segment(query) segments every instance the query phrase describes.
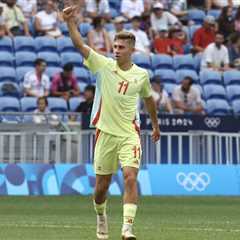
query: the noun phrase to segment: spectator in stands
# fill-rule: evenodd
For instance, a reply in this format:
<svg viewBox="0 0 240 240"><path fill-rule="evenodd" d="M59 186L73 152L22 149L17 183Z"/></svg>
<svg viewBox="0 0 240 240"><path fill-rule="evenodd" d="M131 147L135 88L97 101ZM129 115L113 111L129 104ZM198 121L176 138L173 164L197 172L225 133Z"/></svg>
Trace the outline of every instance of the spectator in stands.
<svg viewBox="0 0 240 240"><path fill-rule="evenodd" d="M120 16L116 17L113 21L114 25L114 29L113 30L109 32L110 42L111 40L111 46L113 43L115 34L117 33L125 30L124 28L124 24L126 21L126 20L123 16Z"/></svg>
<svg viewBox="0 0 240 240"><path fill-rule="evenodd" d="M21 9L16 5L16 0L7 0L6 3L6 5L4 5L3 12L3 16L5 20L7 29L11 32L11 34L15 36L24 35L30 36L28 25L26 20Z"/></svg>
<svg viewBox="0 0 240 240"><path fill-rule="evenodd" d="M48 118L47 114L51 113L50 112L48 108L48 101L46 97L39 97L37 100L37 109L34 111L33 120L34 123L39 124L46 123Z"/></svg>
<svg viewBox="0 0 240 240"><path fill-rule="evenodd" d="M131 29L128 31L134 34L136 39L135 50L136 52L140 52L148 54L150 54L150 42L146 33L140 29L141 21L141 17L139 16L134 16L131 21L132 23L132 29Z"/></svg>
<svg viewBox="0 0 240 240"><path fill-rule="evenodd" d="M88 41L88 45L93 49L98 52L105 55L109 54L111 51L111 43L110 38L107 32L104 28L104 24L103 19L102 17L96 17L93 19L92 26L93 24L93 29L90 31L89 32L87 36Z"/></svg>
<svg viewBox="0 0 240 240"><path fill-rule="evenodd" d="M21 9L26 19L29 20L36 15L37 11L37 0L17 0L17 4Z"/></svg>
<svg viewBox="0 0 240 240"><path fill-rule="evenodd" d="M201 95L198 89L192 86L194 80L190 77L186 76L182 81L181 85L176 87L173 92L172 95L173 102L174 106L175 110L174 108L175 113L182 114L187 113L200 114L204 114L204 111L202 103Z"/></svg>
<svg viewBox="0 0 240 240"><path fill-rule="evenodd" d="M161 82L161 78L159 75L155 75L152 79L152 81L153 97L156 103L157 109L160 113L161 112L173 113L173 109L168 94L164 89L163 85Z"/></svg>
<svg viewBox="0 0 240 240"><path fill-rule="evenodd" d="M230 62L230 66L234 68L236 68L240 70L240 34L238 33L236 33L231 36L231 40L228 49Z"/></svg>
<svg viewBox="0 0 240 240"><path fill-rule="evenodd" d="M144 5L142 0L122 0L121 5L121 12L123 16L130 20L135 16L141 16L144 11Z"/></svg>
<svg viewBox="0 0 240 240"><path fill-rule="evenodd" d="M158 33L154 40L153 44L154 52L158 54L167 54L169 53L169 49L170 41L171 41L168 37L168 32L166 28L165 27L161 27L163 28L160 28Z"/></svg>
<svg viewBox="0 0 240 240"><path fill-rule="evenodd" d="M111 17L109 4L108 1L109 0L89 0L87 1L86 2L86 8L87 16L91 18L100 17L101 17L106 20L110 20Z"/></svg>
<svg viewBox="0 0 240 240"><path fill-rule="evenodd" d="M188 14L187 5L187 0L172 0L171 9L171 13L175 15L177 17L181 19Z"/></svg>
<svg viewBox="0 0 240 240"><path fill-rule="evenodd" d="M240 33L240 6L237 10L234 21L234 27L235 31Z"/></svg>
<svg viewBox="0 0 240 240"><path fill-rule="evenodd" d="M221 9L228 6L231 7L233 7L233 1L231 0L208 0L208 3L207 10L214 9Z"/></svg>
<svg viewBox="0 0 240 240"><path fill-rule="evenodd" d="M193 39L193 50L195 53L202 52L203 52L206 47L211 43L215 41L216 32L215 34L216 28L216 24L215 20L213 16L208 15L204 20L204 22L203 26L198 29L194 34Z"/></svg>
<svg viewBox="0 0 240 240"><path fill-rule="evenodd" d="M55 9L55 2L52 0L48 0L45 6L45 10L43 10L37 13L35 20L35 27L36 31L39 36L43 36L44 35L56 38L61 36L62 35L58 25L61 19L60 20L60 16L58 13Z"/></svg>
<svg viewBox="0 0 240 240"><path fill-rule="evenodd" d="M1 38L7 35L12 36L11 32L8 29L6 25L4 15L3 17L3 12L4 4L0 2L0 38Z"/></svg>
<svg viewBox="0 0 240 240"><path fill-rule="evenodd" d="M95 86L91 85L87 85L84 90L84 97L85 101L81 102L79 106L76 108L75 112L79 112L85 114L90 114L92 110L94 97L95 93Z"/></svg>
<svg viewBox="0 0 240 240"><path fill-rule="evenodd" d="M40 97L45 96L47 97L49 95L50 81L48 76L44 74L44 72L46 68L47 65L45 60L40 58L37 58L35 62L35 70L30 71L25 74L23 83L24 91L25 95L28 96Z"/></svg>
<svg viewBox="0 0 240 240"><path fill-rule="evenodd" d="M151 23L153 34L154 37L158 31L163 28L165 28L168 30L170 26L177 24L179 24L179 20L172 14L166 11L164 11L164 5L159 2L158 2L153 5L153 9L151 15Z"/></svg>
<svg viewBox="0 0 240 240"><path fill-rule="evenodd" d="M201 68L203 69L208 68L217 71L224 71L229 70L229 58L228 49L223 45L224 39L224 37L222 33L217 33L216 36L215 42L210 44L209 45L204 51L201 63Z"/></svg>
<svg viewBox="0 0 240 240"><path fill-rule="evenodd" d="M224 35L225 41L234 31L234 20L232 14L232 7L226 6L227 7L223 7L222 10L221 14L218 20L218 27L219 31L223 33Z"/></svg>
<svg viewBox="0 0 240 240"><path fill-rule="evenodd" d="M73 74L74 65L70 63L68 63L63 66L63 71L59 73L56 74L53 78L51 85L51 95L55 96L56 97L61 97L68 101L71 97L80 95L80 91L78 86L76 77Z"/></svg>

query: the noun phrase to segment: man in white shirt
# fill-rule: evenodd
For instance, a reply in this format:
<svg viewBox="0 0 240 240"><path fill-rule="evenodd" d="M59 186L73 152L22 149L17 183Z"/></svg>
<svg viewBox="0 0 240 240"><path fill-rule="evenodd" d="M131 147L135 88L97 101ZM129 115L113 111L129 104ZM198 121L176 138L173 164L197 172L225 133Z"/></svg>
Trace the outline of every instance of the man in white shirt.
<svg viewBox="0 0 240 240"><path fill-rule="evenodd" d="M224 39L224 37L222 33L217 33L216 36L215 42L208 45L206 49L204 50L202 59L201 64L201 69L205 69L208 68L217 71L224 71L229 70L229 56L228 49L223 45Z"/></svg>
<svg viewBox="0 0 240 240"><path fill-rule="evenodd" d="M123 16L130 20L135 16L141 16L144 11L144 7L143 0L123 0L121 4L121 12Z"/></svg>
<svg viewBox="0 0 240 240"><path fill-rule="evenodd" d="M32 17L36 15L37 9L37 0L17 0L17 4L21 9L25 17L25 18L29 20Z"/></svg>
<svg viewBox="0 0 240 240"><path fill-rule="evenodd" d="M190 77L185 77L182 81L181 85L176 87L172 93L172 97L175 109L175 113L183 114L186 113L204 114L204 108L203 110L201 95L198 89L192 86L194 80Z"/></svg>
<svg viewBox="0 0 240 240"><path fill-rule="evenodd" d="M124 22L125 24L126 20L123 16L119 16L117 17L112 21L114 24L114 29L111 31L109 33L110 40L112 45L113 45L114 39L114 38L116 34L117 33L121 31L125 31L124 26Z"/></svg>
<svg viewBox="0 0 240 240"><path fill-rule="evenodd" d="M24 77L23 88L24 86L24 92L26 96L40 97L45 96L46 98L49 94L50 84L49 78L46 74L45 76L44 72L47 66L45 60L38 58L35 62L35 70L31 71L26 73Z"/></svg>
<svg viewBox="0 0 240 240"><path fill-rule="evenodd" d="M110 13L110 9L109 5L108 0L90 0L86 1L86 11L89 17L93 18L99 16L100 16L105 19L109 20L111 18Z"/></svg>
<svg viewBox="0 0 240 240"><path fill-rule="evenodd" d="M169 27L173 25L178 24L179 22L178 18L172 14L166 11L164 11L164 7L163 4L162 4L158 2L159 3L157 3L153 5L153 10L151 15L150 18L152 29L153 30L155 34L161 29L164 28L168 30L169 30Z"/></svg>
<svg viewBox="0 0 240 240"><path fill-rule="evenodd" d="M135 36L136 40L135 47L135 51L137 52L141 52L146 54L150 54L150 42L148 38L146 33L140 29L141 19L141 17L140 16L136 16L134 17L133 17L131 21L132 21L132 29L129 30L129 32L133 33Z"/></svg>

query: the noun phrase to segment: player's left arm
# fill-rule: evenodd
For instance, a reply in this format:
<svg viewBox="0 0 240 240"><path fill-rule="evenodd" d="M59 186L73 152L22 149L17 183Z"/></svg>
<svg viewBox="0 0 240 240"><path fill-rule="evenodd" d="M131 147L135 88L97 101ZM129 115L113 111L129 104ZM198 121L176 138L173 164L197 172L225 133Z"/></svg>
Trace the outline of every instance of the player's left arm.
<svg viewBox="0 0 240 240"><path fill-rule="evenodd" d="M158 122L156 107L155 101L154 100L152 96L148 97L143 99L143 100L145 104L147 110L150 116L152 122L152 126L153 130L152 137L153 142L157 142L160 138L160 130Z"/></svg>

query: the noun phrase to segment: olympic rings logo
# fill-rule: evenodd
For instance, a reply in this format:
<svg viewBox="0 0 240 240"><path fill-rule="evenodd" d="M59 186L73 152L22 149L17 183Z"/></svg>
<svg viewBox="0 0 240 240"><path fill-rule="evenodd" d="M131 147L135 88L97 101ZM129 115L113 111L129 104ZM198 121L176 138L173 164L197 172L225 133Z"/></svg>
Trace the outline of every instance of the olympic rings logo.
<svg viewBox="0 0 240 240"><path fill-rule="evenodd" d="M205 172L202 172L198 174L194 172L189 172L191 173L186 174L182 172L179 172L176 176L177 183L182 186L183 186L185 190L190 192L194 190L201 192L205 190L209 184L210 184L211 180L210 176Z"/></svg>
<svg viewBox="0 0 240 240"><path fill-rule="evenodd" d="M220 125L221 121L221 120L220 118L216 118L212 117L213 118L207 117L204 119L205 124L210 128L216 128Z"/></svg>

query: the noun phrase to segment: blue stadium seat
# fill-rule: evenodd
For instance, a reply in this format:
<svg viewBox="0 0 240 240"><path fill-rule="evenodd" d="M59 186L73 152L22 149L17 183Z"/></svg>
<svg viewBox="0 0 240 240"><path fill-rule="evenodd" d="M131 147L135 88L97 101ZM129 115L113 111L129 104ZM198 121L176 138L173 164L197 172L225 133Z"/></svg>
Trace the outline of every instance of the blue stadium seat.
<svg viewBox="0 0 240 240"><path fill-rule="evenodd" d="M79 105L80 103L84 101L84 98L82 97L72 97L72 99L71 97L69 101L70 111L73 112L74 112Z"/></svg>
<svg viewBox="0 0 240 240"><path fill-rule="evenodd" d="M210 9L209 11L208 9L207 15L213 16L216 20L218 19L221 13L221 10L215 9Z"/></svg>
<svg viewBox="0 0 240 240"><path fill-rule="evenodd" d="M120 10L121 5L121 1L117 0L109 0L109 3L110 7L115 9Z"/></svg>
<svg viewBox="0 0 240 240"><path fill-rule="evenodd" d="M204 95L207 100L210 99L226 99L226 92L224 87L220 85L212 84L208 84L203 87L204 91Z"/></svg>
<svg viewBox="0 0 240 240"><path fill-rule="evenodd" d="M69 31L66 23L64 22L62 22L59 27L60 29L60 30L64 36L69 36Z"/></svg>
<svg viewBox="0 0 240 240"><path fill-rule="evenodd" d="M175 70L182 69L188 69L193 70L195 69L194 60L192 56L192 55L188 54L190 55L177 55L173 57L173 65Z"/></svg>
<svg viewBox="0 0 240 240"><path fill-rule="evenodd" d="M20 111L20 107L19 100L17 98L13 97L0 97L0 112L18 112ZM2 121L15 121L19 122L21 118L19 116L11 115L2 115Z"/></svg>
<svg viewBox="0 0 240 240"><path fill-rule="evenodd" d="M110 8L110 14L112 18L115 18L121 15L120 11L118 11L118 10L114 8Z"/></svg>
<svg viewBox="0 0 240 240"><path fill-rule="evenodd" d="M85 88L88 84L84 82L78 82L78 86L80 90L81 93L83 93L85 89Z"/></svg>
<svg viewBox="0 0 240 240"><path fill-rule="evenodd" d="M224 72L223 76L224 84L227 85L240 85L240 71L234 70L230 70L232 71L228 71Z"/></svg>
<svg viewBox="0 0 240 240"><path fill-rule="evenodd" d="M20 95L20 89L17 83L6 81L2 82L0 82L0 96L9 96L18 98Z"/></svg>
<svg viewBox="0 0 240 240"><path fill-rule="evenodd" d="M188 20L194 21L195 24L202 24L205 17L206 16L204 11L203 10L195 9L189 9L188 12Z"/></svg>
<svg viewBox="0 0 240 240"><path fill-rule="evenodd" d="M150 57L148 55L141 53L134 53L132 56L132 61L137 65L146 69L151 69L151 64Z"/></svg>
<svg viewBox="0 0 240 240"><path fill-rule="evenodd" d="M89 71L82 67L75 67L74 69L74 73L77 78L78 81L81 82L90 83L90 75Z"/></svg>
<svg viewBox="0 0 240 240"><path fill-rule="evenodd" d="M201 65L202 55L203 54L196 54L193 59L194 59L194 65L197 72L199 73Z"/></svg>
<svg viewBox="0 0 240 240"><path fill-rule="evenodd" d="M37 57L36 53L32 52L28 52L24 51L25 52L16 52L15 58L16 62L16 67L24 66L33 67L34 67L34 63L37 58Z"/></svg>
<svg viewBox="0 0 240 240"><path fill-rule="evenodd" d="M13 46L12 39L9 37L2 37L4 38L0 38L0 51L6 51L12 53L13 51Z"/></svg>
<svg viewBox="0 0 240 240"><path fill-rule="evenodd" d="M109 32L115 30L114 24L112 23L106 23L104 26L104 27L108 33Z"/></svg>
<svg viewBox="0 0 240 240"><path fill-rule="evenodd" d="M81 54L76 52L75 53L73 52L66 52L61 54L61 64L63 67L66 63L70 63L74 64L75 67L81 67L83 64L83 58Z"/></svg>
<svg viewBox="0 0 240 240"><path fill-rule="evenodd" d="M231 109L227 101L223 99L208 99L206 103L206 109L208 114L213 115L224 115L229 114Z"/></svg>
<svg viewBox="0 0 240 240"><path fill-rule="evenodd" d="M34 67L29 67L23 66L21 67L17 67L16 70L16 79L18 83L22 82L26 73L30 71L34 70Z"/></svg>
<svg viewBox="0 0 240 240"><path fill-rule="evenodd" d="M68 52L76 52L77 50L74 46L72 42L71 38L67 37L61 37L57 39L57 48L59 53Z"/></svg>
<svg viewBox="0 0 240 240"><path fill-rule="evenodd" d="M37 52L41 52L45 51L50 52L57 52L57 44L56 39L50 37L42 36L40 37L36 37L35 40L35 44Z"/></svg>
<svg viewBox="0 0 240 240"><path fill-rule="evenodd" d="M234 114L239 115L240 115L240 99L236 99L238 100L234 100L232 103L232 106Z"/></svg>
<svg viewBox="0 0 240 240"><path fill-rule="evenodd" d="M43 59L47 62L47 66L50 67L59 67L60 65L60 58L58 54L53 52L39 52L38 54L38 58L42 58Z"/></svg>
<svg viewBox="0 0 240 240"><path fill-rule="evenodd" d="M192 40L193 40L194 33L202 26L200 25L193 25L189 27L189 39Z"/></svg>
<svg viewBox="0 0 240 240"><path fill-rule="evenodd" d="M125 30L129 30L132 29L132 24L129 22L125 23L124 24L124 28Z"/></svg>
<svg viewBox="0 0 240 240"><path fill-rule="evenodd" d="M37 98L35 97L24 97L20 99L21 109L22 112L33 112L37 107Z"/></svg>
<svg viewBox="0 0 240 240"><path fill-rule="evenodd" d="M178 84L170 83L164 83L164 88L171 97L172 93L173 92L177 85Z"/></svg>
<svg viewBox="0 0 240 240"><path fill-rule="evenodd" d="M151 56L152 65L152 69L154 70L159 69L173 69L173 61L172 57L168 56L170 55L159 54L155 54Z"/></svg>
<svg viewBox="0 0 240 240"><path fill-rule="evenodd" d="M83 22L79 24L79 30L80 32L82 37L87 37L88 32L92 29L92 25L91 27L90 23L87 23Z"/></svg>
<svg viewBox="0 0 240 240"><path fill-rule="evenodd" d="M226 87L226 89L227 97L229 101L233 101L237 99L240 99L240 85L230 85Z"/></svg>
<svg viewBox="0 0 240 240"><path fill-rule="evenodd" d="M17 82L16 81L16 73L15 68L9 67L0 67L0 82L7 81Z"/></svg>
<svg viewBox="0 0 240 240"><path fill-rule="evenodd" d="M222 78L222 74L221 76L220 72L209 70L205 70L200 72L200 84L204 85L209 84L215 84L222 85L223 83Z"/></svg>
<svg viewBox="0 0 240 240"><path fill-rule="evenodd" d="M13 67L14 65L14 59L13 55L9 52L3 51L5 52L0 52L0 67L3 66L9 67Z"/></svg>
<svg viewBox="0 0 240 240"><path fill-rule="evenodd" d="M67 102L62 98L58 97L49 97L48 100L48 106L50 111L53 112L67 112L68 108L67 106Z"/></svg>
<svg viewBox="0 0 240 240"><path fill-rule="evenodd" d="M164 69L158 69L154 71L154 74L155 76L158 75L161 77L161 81L164 83L172 83L176 84L176 72L172 70L168 69L170 70Z"/></svg>
<svg viewBox="0 0 240 240"><path fill-rule="evenodd" d="M188 76L192 78L195 84L196 83L198 82L198 76L196 72L197 71L191 70L183 69L181 70L177 70L176 73L177 77L176 80L177 78L177 83L181 83L181 82L184 78Z"/></svg>
<svg viewBox="0 0 240 240"><path fill-rule="evenodd" d="M48 75L51 80L54 75L63 71L62 68L58 67L47 67L45 74L47 74Z"/></svg>
<svg viewBox="0 0 240 240"><path fill-rule="evenodd" d="M15 37L14 38L14 46L15 52L22 51L36 52L35 51L35 42L33 38L32 37L22 36L17 36Z"/></svg>

